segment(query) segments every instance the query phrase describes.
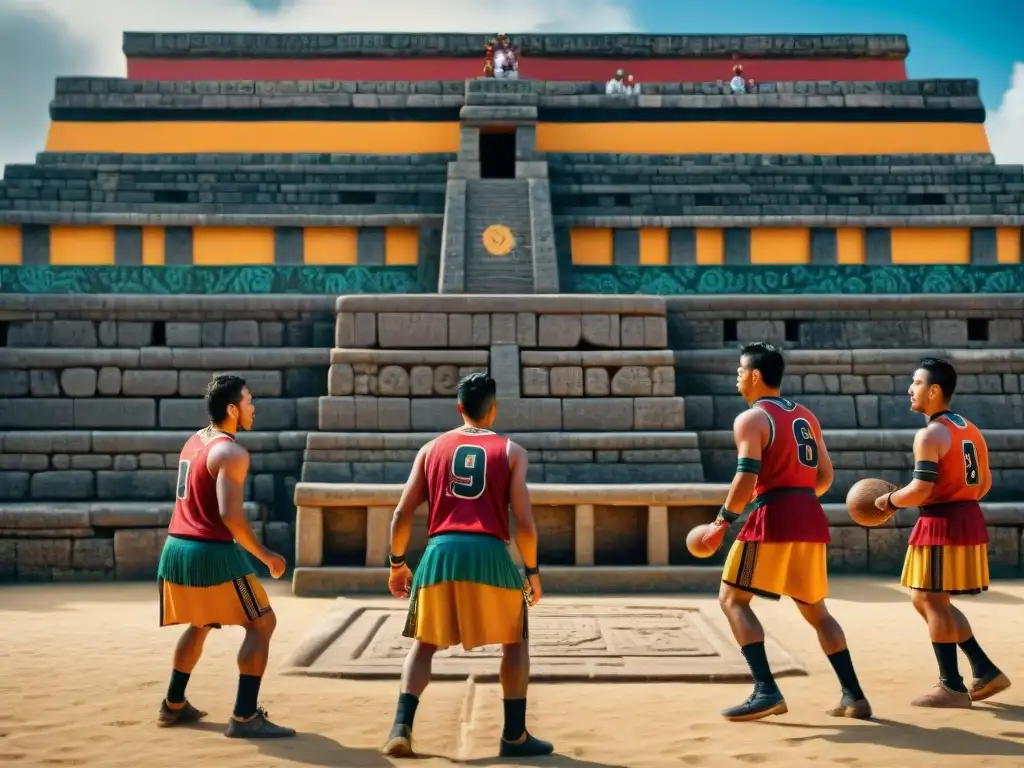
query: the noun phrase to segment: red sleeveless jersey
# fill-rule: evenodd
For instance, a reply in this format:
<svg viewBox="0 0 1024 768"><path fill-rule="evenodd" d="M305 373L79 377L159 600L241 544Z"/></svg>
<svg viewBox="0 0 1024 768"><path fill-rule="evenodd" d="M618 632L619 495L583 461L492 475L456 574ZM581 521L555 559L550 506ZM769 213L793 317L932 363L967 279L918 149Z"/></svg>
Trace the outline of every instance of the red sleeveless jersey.
<svg viewBox="0 0 1024 768"><path fill-rule="evenodd" d="M947 412L933 417L932 421L943 425L950 435L950 448L938 463L938 475L931 494L922 506L955 502L978 500L983 476L989 472L987 445L979 429L971 422L958 414Z"/></svg>
<svg viewBox="0 0 1024 768"><path fill-rule="evenodd" d="M219 505L216 493L216 479L210 472L207 465L208 453L214 445L227 441L234 441L234 436L212 431L207 428L198 432L189 439L180 453L176 486L176 502L168 530L170 535L213 541L232 541L234 537L221 519Z"/></svg>
<svg viewBox="0 0 1024 768"><path fill-rule="evenodd" d="M806 407L783 398L761 398L752 405L767 415L771 425L770 440L762 455L760 471L754 493L758 496L773 490L784 488L815 488L817 480L818 450L815 434L816 419Z"/></svg>
<svg viewBox="0 0 1024 768"><path fill-rule="evenodd" d="M509 515L509 493L511 474L508 449L509 439L487 430L463 429L448 431L436 439L425 461L425 471L429 496L428 537L445 533L473 533L490 535L507 542L510 538Z"/></svg>
<svg viewBox="0 0 1024 768"><path fill-rule="evenodd" d="M752 510L737 537L741 541L774 542L831 542L827 519L815 492L817 481L819 450L815 437L818 421L806 407L781 397L769 397L756 400L751 406L765 413L770 423L769 444L763 449L759 475L753 492L759 506Z"/></svg>

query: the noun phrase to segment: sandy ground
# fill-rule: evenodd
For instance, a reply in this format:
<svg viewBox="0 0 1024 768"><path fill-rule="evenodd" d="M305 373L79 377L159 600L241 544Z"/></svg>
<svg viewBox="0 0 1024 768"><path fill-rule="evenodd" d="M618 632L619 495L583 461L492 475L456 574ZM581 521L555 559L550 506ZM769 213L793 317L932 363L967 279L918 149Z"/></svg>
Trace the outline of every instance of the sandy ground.
<svg viewBox="0 0 1024 768"><path fill-rule="evenodd" d="M222 729L233 704L236 673L233 660L242 632L234 628L213 634L189 687L190 700L211 713L207 723L195 729L157 729L152 722L165 691L176 630L156 628L156 587L144 584L11 586L0 588L0 764L16 766L83 766L149 768L202 764L230 768L261 766L384 766L396 764L376 753L392 719L397 686L395 682L355 682L280 676L275 672L304 634L329 608L332 601L292 598L284 582L268 585L280 619L270 668L261 699L273 719L301 731L296 739L259 744L224 739ZM936 669L925 629L899 588L883 581L847 579L833 583L833 611L845 627L860 675L878 718L872 722L833 721L822 713L837 697L837 684L814 636L790 604L755 603L768 631L807 666L810 676L782 680L791 713L762 723L736 724L721 720L718 711L747 697L746 684L536 685L531 689L530 726L537 735L554 741L561 755L518 764L561 766L823 766L1024 766L1024 681L1018 660L1024 624L1024 584L1003 582L985 596L961 601L984 647L1018 683L993 703L979 705L972 711L914 710L908 701L934 684ZM455 758L476 766L493 765L501 719L500 688L478 685L467 706L467 683L437 683L426 692L417 717L417 748L438 757L415 761L416 766L448 765Z"/></svg>

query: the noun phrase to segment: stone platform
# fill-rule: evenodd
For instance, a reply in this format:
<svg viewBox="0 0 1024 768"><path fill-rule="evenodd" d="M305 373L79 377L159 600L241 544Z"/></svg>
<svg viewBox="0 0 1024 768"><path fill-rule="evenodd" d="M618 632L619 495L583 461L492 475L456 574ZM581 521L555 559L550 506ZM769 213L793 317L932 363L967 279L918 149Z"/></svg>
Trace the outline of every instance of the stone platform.
<svg viewBox="0 0 1024 768"><path fill-rule="evenodd" d="M645 682L649 681L734 682L750 680L749 670L730 635L724 618L691 605L626 605L553 601L530 609L531 679L536 682ZM335 608L307 635L287 662L282 674L355 679L397 679L412 641L402 636L408 604L397 600L361 602L340 598ZM496 645L465 651L460 646L437 652L433 665L433 679L445 680L472 678L479 682L497 682L500 647ZM776 676L805 675L805 668L774 640L767 638L768 653Z"/></svg>

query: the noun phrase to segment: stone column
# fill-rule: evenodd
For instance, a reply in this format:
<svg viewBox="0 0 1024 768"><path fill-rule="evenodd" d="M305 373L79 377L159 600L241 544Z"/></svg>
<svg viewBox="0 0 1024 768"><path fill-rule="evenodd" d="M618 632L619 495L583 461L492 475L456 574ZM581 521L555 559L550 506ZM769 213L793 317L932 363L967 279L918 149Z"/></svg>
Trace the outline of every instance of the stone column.
<svg viewBox="0 0 1024 768"><path fill-rule="evenodd" d="M647 529L647 554L648 565L655 566L669 566L669 531L668 510L667 506L652 506L648 508Z"/></svg>
<svg viewBox="0 0 1024 768"><path fill-rule="evenodd" d="M323 509L318 507L307 507L299 506L296 513L295 567L319 567L323 565L324 553L324 532Z"/></svg>
<svg viewBox="0 0 1024 768"><path fill-rule="evenodd" d="M394 510L394 506L372 506L367 508L366 546L365 565L369 567L387 567L390 550L390 525Z"/></svg>
<svg viewBox="0 0 1024 768"><path fill-rule="evenodd" d="M594 565L595 554L594 549L594 506L590 504L583 504L575 506L575 566L590 566Z"/></svg>

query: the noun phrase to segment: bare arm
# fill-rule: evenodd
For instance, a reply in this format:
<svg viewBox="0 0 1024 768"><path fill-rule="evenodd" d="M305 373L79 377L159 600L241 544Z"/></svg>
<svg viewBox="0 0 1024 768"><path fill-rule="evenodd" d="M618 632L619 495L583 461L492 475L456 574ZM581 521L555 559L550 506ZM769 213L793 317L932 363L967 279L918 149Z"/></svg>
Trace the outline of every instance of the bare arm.
<svg viewBox="0 0 1024 768"><path fill-rule="evenodd" d="M820 499L830 488L834 479L834 469L822 433L820 425L816 418L812 417L812 428L814 432L814 436L818 449L818 458L817 475L815 487L815 493Z"/></svg>
<svg viewBox="0 0 1024 768"><path fill-rule="evenodd" d="M538 562L538 540L527 483L528 454L522 447L510 442L509 447L509 458L511 470L510 489L510 505L515 526L514 537L517 548L527 569L537 568Z"/></svg>
<svg viewBox="0 0 1024 768"><path fill-rule="evenodd" d="M417 508L429 498L425 472L425 461L433 442L422 447L417 455L392 519L390 531L390 554L399 558L405 555L411 535L414 514Z"/></svg>
<svg viewBox="0 0 1024 768"><path fill-rule="evenodd" d="M268 559L268 551L256 537L244 509L244 485L250 464L249 452L233 442L214 447L210 452L208 465L216 477L216 492L221 519L239 545L260 561L266 563Z"/></svg>
<svg viewBox="0 0 1024 768"><path fill-rule="evenodd" d="M913 449L915 464L912 482L892 493L889 498L890 505L899 508L904 508L917 506L925 502L931 494L935 483L938 478L938 462L948 448L948 436L942 427L926 427L916 433Z"/></svg>
<svg viewBox="0 0 1024 768"><path fill-rule="evenodd" d="M734 436L737 448L737 468L725 502L719 514L718 520L728 523L734 522L744 513L746 506L751 500L759 472L763 448L766 441L765 433L768 427L766 416L759 409L749 409L738 416L734 422Z"/></svg>

